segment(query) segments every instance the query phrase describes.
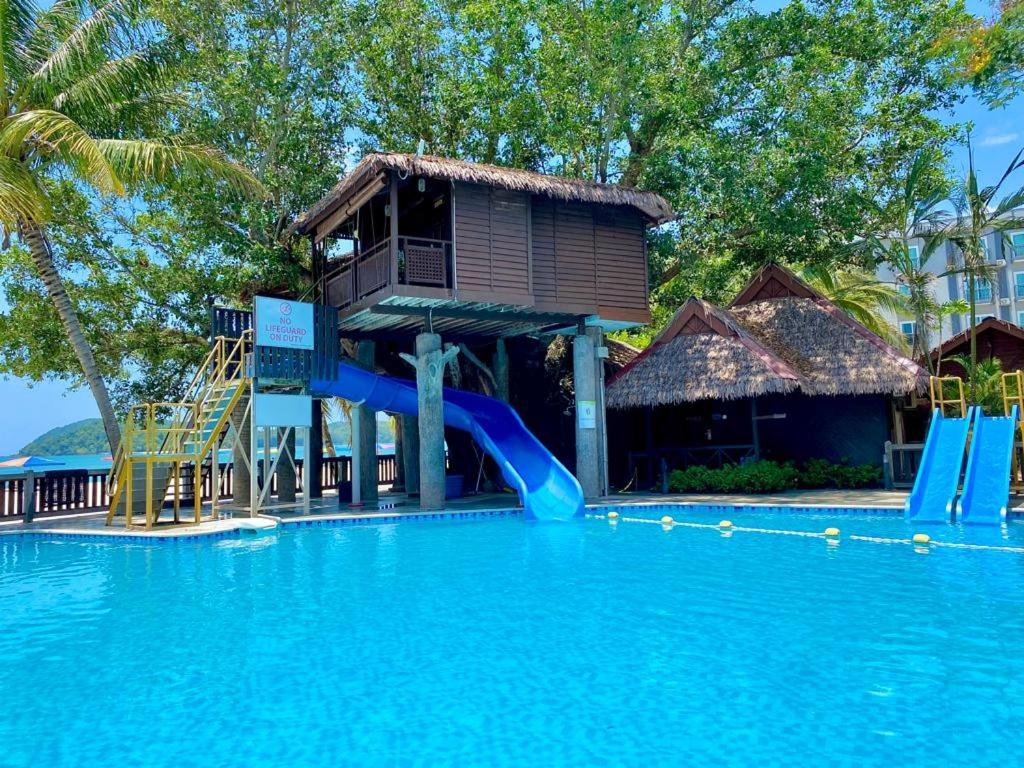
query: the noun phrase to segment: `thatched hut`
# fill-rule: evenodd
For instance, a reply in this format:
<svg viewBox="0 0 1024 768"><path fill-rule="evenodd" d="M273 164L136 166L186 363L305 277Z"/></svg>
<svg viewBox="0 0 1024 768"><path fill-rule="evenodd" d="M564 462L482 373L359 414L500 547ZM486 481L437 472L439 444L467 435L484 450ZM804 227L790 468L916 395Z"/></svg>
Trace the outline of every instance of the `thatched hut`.
<svg viewBox="0 0 1024 768"><path fill-rule="evenodd" d="M622 414L609 427L620 454L611 464L629 468L629 475L649 482L665 470L694 463L717 465L757 458L804 461L813 457L881 465L885 441L891 437L900 402L911 394L925 391L926 371L862 326L783 267L772 264L762 269L726 309L692 297L651 345L608 381L606 396L607 407Z"/></svg>

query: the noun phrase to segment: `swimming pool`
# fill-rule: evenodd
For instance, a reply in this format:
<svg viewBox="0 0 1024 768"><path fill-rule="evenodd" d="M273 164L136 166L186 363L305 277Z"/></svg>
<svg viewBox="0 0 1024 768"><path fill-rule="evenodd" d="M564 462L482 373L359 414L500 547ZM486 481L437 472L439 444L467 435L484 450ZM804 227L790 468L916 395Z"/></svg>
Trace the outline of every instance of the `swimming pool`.
<svg viewBox="0 0 1024 768"><path fill-rule="evenodd" d="M0 764L5 766L624 765L998 766L1020 763L1016 734L1024 723L1024 560L1019 553L969 549L916 550L913 546L744 532L724 536L717 530L586 520L568 524L530 524L516 518L297 529L251 538L135 544L0 538ZM904 537L913 531L899 518L834 518L757 514L733 522L774 528L819 531L833 522L846 534ZM931 527L934 538L1024 546L1024 523L995 531ZM678 518L717 523L718 517L693 514Z"/></svg>

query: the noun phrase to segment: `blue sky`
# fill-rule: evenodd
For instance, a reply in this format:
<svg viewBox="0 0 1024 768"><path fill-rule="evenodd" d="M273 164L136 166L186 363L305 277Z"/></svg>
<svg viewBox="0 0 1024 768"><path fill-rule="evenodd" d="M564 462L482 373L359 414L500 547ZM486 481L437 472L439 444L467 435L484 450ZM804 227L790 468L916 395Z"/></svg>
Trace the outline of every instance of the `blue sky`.
<svg viewBox="0 0 1024 768"><path fill-rule="evenodd" d="M98 412L88 389L69 390L63 383L47 382L35 384L11 377L0 380L0 401L5 405L4 422L5 428L0 436L0 455L15 453L24 445L47 430L81 419L98 416ZM991 111L976 99L969 99L949 119L974 123L975 160L982 183L995 180L1024 143L1024 130L1021 118L1024 113L1024 95L1000 109ZM954 171L961 172L966 168L966 152L958 149L951 158ZM986 16L990 14L991 3L972 1L967 6L975 13ZM762 10L780 5L777 0L754 3Z"/></svg>

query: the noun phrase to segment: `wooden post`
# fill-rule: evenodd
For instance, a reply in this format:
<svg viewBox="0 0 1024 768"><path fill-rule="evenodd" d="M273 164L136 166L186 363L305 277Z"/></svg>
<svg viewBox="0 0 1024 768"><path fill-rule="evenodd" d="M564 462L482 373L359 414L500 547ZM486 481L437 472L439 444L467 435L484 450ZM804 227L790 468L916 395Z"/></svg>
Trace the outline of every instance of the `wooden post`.
<svg viewBox="0 0 1024 768"><path fill-rule="evenodd" d="M405 440L403 429L403 421L400 416L396 415L394 417L395 445L394 453L395 469L395 479L391 487L391 492L396 493L401 493L405 492L404 444Z"/></svg>
<svg viewBox="0 0 1024 768"><path fill-rule="evenodd" d="M304 478L303 487L305 495L310 499L322 497L323 436L323 430L322 400L313 398L312 404L311 425L308 441L306 445L304 463Z"/></svg>
<svg viewBox="0 0 1024 768"><path fill-rule="evenodd" d="M389 218L390 256L390 284L393 288L399 283L398 262L398 245L399 233L398 210L398 176L391 171L389 185L389 203L391 214Z"/></svg>
<svg viewBox="0 0 1024 768"><path fill-rule="evenodd" d="M754 456L755 460L760 460L760 445L757 402L756 397L752 397L750 403L752 434L752 440L754 451Z"/></svg>
<svg viewBox="0 0 1024 768"><path fill-rule="evenodd" d="M419 467L420 443L418 419L414 416L402 415L401 420L402 425L403 445L404 483L407 496L419 496Z"/></svg>
<svg viewBox="0 0 1024 768"><path fill-rule="evenodd" d="M361 455L361 484L360 497L363 502L376 502L378 498L377 445L376 411L360 404L361 430L359 443L353 445L353 454L358 449ZM372 372L375 367L375 343L371 341L360 341L356 351L357 362L364 368Z"/></svg>
<svg viewBox="0 0 1024 768"><path fill-rule="evenodd" d="M442 509L445 503L445 468L443 402L443 377L446 364L458 354L458 347L452 347L442 353L441 336L431 333L422 333L416 337L415 356L402 353L402 357L416 369L418 402L420 507L427 510Z"/></svg>
<svg viewBox="0 0 1024 768"><path fill-rule="evenodd" d="M510 395L509 386L509 364L505 339L499 337L496 342L496 347L492 363L493 374L496 388L495 397L504 402L509 402Z"/></svg>
<svg viewBox="0 0 1024 768"><path fill-rule="evenodd" d="M34 517L36 502L36 495L35 491L36 479L35 473L31 470L27 470L23 483L22 508L23 518L23 522L27 524L32 522Z"/></svg>

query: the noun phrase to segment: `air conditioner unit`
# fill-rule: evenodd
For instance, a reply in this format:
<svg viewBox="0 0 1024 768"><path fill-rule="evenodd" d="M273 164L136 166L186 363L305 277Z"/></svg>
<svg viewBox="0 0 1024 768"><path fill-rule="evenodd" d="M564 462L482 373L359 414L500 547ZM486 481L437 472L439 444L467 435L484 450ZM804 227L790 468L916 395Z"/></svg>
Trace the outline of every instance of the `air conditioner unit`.
<svg viewBox="0 0 1024 768"><path fill-rule="evenodd" d="M998 259L994 262L996 267L1005 267L1007 263L1005 259Z"/></svg>
<svg viewBox="0 0 1024 768"><path fill-rule="evenodd" d="M1006 297L999 299L999 305L1002 306L1009 306L1011 303L1011 299Z"/></svg>

